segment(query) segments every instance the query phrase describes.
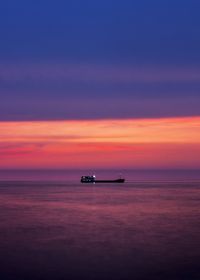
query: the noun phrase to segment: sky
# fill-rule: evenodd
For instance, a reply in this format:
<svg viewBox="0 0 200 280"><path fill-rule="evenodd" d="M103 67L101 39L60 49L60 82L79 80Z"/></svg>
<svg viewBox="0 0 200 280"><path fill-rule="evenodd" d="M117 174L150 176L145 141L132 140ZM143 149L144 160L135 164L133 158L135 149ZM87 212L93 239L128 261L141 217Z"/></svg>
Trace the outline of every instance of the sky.
<svg viewBox="0 0 200 280"><path fill-rule="evenodd" d="M134 168L171 169L169 168L195 169L200 166L200 144L198 139L200 139L200 117L193 118L139 119L97 120L73 121L45 121L23 122L0 122L1 135L0 142L0 158L1 156L0 168L14 168L17 166L22 168L43 168L44 166L49 169L66 167L75 168L112 168ZM87 132L92 130L92 134Z"/></svg>
<svg viewBox="0 0 200 280"><path fill-rule="evenodd" d="M93 166L102 167L153 168L200 168L200 139L199 135L200 117L200 20L199 14L200 4L198 0L183 1L175 0L162 1L158 0L125 1L111 0L94 1L90 0L80 1L43 1L11 0L2 2L0 8L0 157L0 168L40 168L85 167ZM70 132L74 126L74 133Z"/></svg>

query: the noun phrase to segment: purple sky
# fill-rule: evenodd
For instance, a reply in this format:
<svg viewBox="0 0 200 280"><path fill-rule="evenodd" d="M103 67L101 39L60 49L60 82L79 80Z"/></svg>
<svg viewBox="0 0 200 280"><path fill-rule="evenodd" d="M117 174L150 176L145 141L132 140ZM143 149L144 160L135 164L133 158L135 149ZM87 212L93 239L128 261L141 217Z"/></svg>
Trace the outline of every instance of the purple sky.
<svg viewBox="0 0 200 280"><path fill-rule="evenodd" d="M72 119L125 118L189 116L200 116L200 19L199 14L200 2L195 0L187 1L170 0L165 2L144 0L138 1L66 1L17 1L12 0L1 4L0 15L0 120L37 120Z"/></svg>

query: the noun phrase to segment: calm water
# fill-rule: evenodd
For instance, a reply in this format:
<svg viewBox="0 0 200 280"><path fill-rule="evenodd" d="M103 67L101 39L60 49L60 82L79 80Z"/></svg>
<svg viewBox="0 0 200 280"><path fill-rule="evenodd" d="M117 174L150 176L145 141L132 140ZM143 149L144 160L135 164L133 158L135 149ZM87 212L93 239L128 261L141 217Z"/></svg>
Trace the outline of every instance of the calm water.
<svg viewBox="0 0 200 280"><path fill-rule="evenodd" d="M48 279L107 279L129 279L200 280L200 185L199 181L175 182L169 181L159 182L130 182L123 185L82 185L72 180L74 182L16 181L0 181L0 279L4 280L11 279L27 280Z"/></svg>

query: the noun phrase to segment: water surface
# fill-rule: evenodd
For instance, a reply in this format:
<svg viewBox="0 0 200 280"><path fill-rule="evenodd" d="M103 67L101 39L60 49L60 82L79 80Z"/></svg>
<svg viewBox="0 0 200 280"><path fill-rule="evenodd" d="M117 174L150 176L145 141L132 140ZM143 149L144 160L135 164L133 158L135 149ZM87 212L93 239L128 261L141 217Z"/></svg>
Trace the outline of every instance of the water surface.
<svg viewBox="0 0 200 280"><path fill-rule="evenodd" d="M196 182L131 182L120 185L93 184L89 185L82 185L78 182L12 181L0 181L0 280L17 279L21 280L54 279L143 279L196 280L200 279L200 270L199 266L200 254L200 184Z"/></svg>

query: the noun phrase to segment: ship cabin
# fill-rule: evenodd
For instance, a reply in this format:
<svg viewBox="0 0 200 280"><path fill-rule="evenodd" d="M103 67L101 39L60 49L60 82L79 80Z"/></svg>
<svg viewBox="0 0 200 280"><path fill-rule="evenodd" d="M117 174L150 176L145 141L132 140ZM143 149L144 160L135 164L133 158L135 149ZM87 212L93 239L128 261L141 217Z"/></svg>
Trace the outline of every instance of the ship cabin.
<svg viewBox="0 0 200 280"><path fill-rule="evenodd" d="M84 183L90 183L88 182L94 183L96 179L96 176L94 175L90 176L82 176L81 178L81 182Z"/></svg>

